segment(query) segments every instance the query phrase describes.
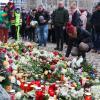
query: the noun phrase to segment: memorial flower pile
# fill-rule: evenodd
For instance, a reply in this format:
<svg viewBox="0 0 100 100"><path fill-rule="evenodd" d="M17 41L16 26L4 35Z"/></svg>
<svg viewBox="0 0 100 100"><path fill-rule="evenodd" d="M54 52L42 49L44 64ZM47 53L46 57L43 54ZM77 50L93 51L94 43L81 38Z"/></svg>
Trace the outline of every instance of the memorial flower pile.
<svg viewBox="0 0 100 100"><path fill-rule="evenodd" d="M3 65L2 65L6 71L9 75L8 79L5 78L5 80L9 80L11 84L3 84L7 92L10 92L13 88L15 91L15 98L18 99L22 100L22 97L28 98L34 98L37 100L57 100L58 98L61 100L78 100L78 99L83 97L85 89L84 88L90 88L89 86L91 86L96 83L100 84L100 79L96 77L97 72L95 67L91 64L88 63L81 58L72 58L74 59L65 58L61 53L54 51L50 52L43 50L39 50L35 44L28 43L24 43L18 42L20 43L5 44L1 44L0 51L0 56L2 56L2 59ZM99 99L100 95L100 91L97 96L94 92L94 98L96 95ZM92 90L96 91L94 87L96 86L92 87ZM87 82L89 85L88 87L86 86ZM85 91L90 92L90 90L87 90ZM100 90L99 88L98 92Z"/></svg>

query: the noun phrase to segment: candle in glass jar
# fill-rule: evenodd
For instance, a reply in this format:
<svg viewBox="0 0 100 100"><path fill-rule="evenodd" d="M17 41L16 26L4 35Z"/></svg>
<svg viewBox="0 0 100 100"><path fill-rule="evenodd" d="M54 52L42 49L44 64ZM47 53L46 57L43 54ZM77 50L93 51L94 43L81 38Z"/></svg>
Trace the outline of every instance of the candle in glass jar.
<svg viewBox="0 0 100 100"><path fill-rule="evenodd" d="M10 92L10 96L11 100L15 100L15 90L11 90Z"/></svg>
<svg viewBox="0 0 100 100"><path fill-rule="evenodd" d="M36 100L44 100L44 95L42 91L36 91Z"/></svg>
<svg viewBox="0 0 100 100"><path fill-rule="evenodd" d="M86 97L85 95L85 100L92 100L92 97L88 95Z"/></svg>
<svg viewBox="0 0 100 100"><path fill-rule="evenodd" d="M92 100L92 98L91 93L86 93L84 99L85 100Z"/></svg>
<svg viewBox="0 0 100 100"><path fill-rule="evenodd" d="M24 91L26 94L27 90L28 84L24 84Z"/></svg>

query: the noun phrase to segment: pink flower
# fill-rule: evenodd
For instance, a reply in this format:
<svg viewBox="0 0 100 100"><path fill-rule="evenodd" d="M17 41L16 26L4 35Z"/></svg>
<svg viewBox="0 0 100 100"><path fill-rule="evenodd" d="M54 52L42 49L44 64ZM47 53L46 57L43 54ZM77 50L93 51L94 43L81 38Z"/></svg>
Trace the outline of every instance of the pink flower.
<svg viewBox="0 0 100 100"><path fill-rule="evenodd" d="M8 62L10 63L8 64L12 64L13 62L14 61L10 59Z"/></svg>
<svg viewBox="0 0 100 100"><path fill-rule="evenodd" d="M59 52L56 51L52 53L56 56L59 55Z"/></svg>
<svg viewBox="0 0 100 100"><path fill-rule="evenodd" d="M50 69L54 71L55 69L55 65L51 65L50 68Z"/></svg>
<svg viewBox="0 0 100 100"><path fill-rule="evenodd" d="M8 52L7 51L6 48L2 49L3 54L4 53Z"/></svg>
<svg viewBox="0 0 100 100"><path fill-rule="evenodd" d="M15 57L15 60L18 60L19 56L17 54Z"/></svg>
<svg viewBox="0 0 100 100"><path fill-rule="evenodd" d="M5 70L7 70L7 72L12 73L13 70L11 66Z"/></svg>

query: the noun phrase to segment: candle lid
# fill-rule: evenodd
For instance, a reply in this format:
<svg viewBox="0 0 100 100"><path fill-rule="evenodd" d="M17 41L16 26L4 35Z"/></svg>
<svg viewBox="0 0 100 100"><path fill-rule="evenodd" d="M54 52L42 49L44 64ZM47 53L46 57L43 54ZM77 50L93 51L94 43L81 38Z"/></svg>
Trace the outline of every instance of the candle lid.
<svg viewBox="0 0 100 100"><path fill-rule="evenodd" d="M30 86L34 88L35 86L36 85L32 85Z"/></svg>
<svg viewBox="0 0 100 100"><path fill-rule="evenodd" d="M27 84L30 84L32 82L27 82Z"/></svg>
<svg viewBox="0 0 100 100"><path fill-rule="evenodd" d="M85 95L91 95L91 93L90 92L86 92Z"/></svg>
<svg viewBox="0 0 100 100"><path fill-rule="evenodd" d="M13 89L9 92L11 93L15 93L15 90Z"/></svg>
<svg viewBox="0 0 100 100"><path fill-rule="evenodd" d="M36 87L33 87L37 90L41 90L41 87L34 86Z"/></svg>
<svg viewBox="0 0 100 100"><path fill-rule="evenodd" d="M23 86L28 86L28 84L26 84Z"/></svg>

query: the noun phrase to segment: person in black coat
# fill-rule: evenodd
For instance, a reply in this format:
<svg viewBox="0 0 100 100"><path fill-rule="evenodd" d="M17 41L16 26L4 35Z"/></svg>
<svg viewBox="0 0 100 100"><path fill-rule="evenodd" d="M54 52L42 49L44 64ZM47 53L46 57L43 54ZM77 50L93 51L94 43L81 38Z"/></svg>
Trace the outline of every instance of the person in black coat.
<svg viewBox="0 0 100 100"><path fill-rule="evenodd" d="M67 24L67 32L69 37L68 48L67 47L66 55L64 56L69 57L70 53L74 56L82 56L84 59L86 56L86 52L90 51L92 44L91 40L91 36L89 32L79 27L77 27L73 26L70 22Z"/></svg>
<svg viewBox="0 0 100 100"><path fill-rule="evenodd" d="M25 37L25 33L26 23L26 18L27 16L25 10L23 10L22 13L21 17L22 15L22 20L21 33L22 39L26 38Z"/></svg>
<svg viewBox="0 0 100 100"><path fill-rule="evenodd" d="M64 36L64 31L66 23L69 21L69 16L68 9L67 11L64 7L64 4L61 0L58 5L58 9L55 10L52 15L52 21L54 26L56 41L56 46L55 50L63 51L61 50L63 50Z"/></svg>
<svg viewBox="0 0 100 100"><path fill-rule="evenodd" d="M93 42L94 46L94 50L99 53L100 53L100 3L98 3L97 7L96 5L96 10L93 14L91 18L91 22L94 32L93 30L94 34L93 32L94 35L94 39Z"/></svg>
<svg viewBox="0 0 100 100"><path fill-rule="evenodd" d="M71 22L74 26L81 27L83 24L82 20L80 18L81 14L79 10L77 8L77 4L76 3L72 3L71 7L70 8L72 15L72 21Z"/></svg>

